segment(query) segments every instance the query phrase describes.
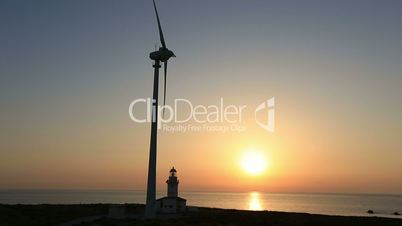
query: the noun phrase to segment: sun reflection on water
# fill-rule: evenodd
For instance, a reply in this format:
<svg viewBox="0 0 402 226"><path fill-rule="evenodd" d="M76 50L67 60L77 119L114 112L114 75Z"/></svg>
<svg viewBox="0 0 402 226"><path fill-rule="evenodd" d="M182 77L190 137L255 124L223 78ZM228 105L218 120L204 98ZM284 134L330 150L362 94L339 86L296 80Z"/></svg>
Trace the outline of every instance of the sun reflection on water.
<svg viewBox="0 0 402 226"><path fill-rule="evenodd" d="M260 211L258 210L263 210L261 204L260 198L260 194L257 192L251 192L250 194L249 192L248 205L249 206L248 208L249 210Z"/></svg>

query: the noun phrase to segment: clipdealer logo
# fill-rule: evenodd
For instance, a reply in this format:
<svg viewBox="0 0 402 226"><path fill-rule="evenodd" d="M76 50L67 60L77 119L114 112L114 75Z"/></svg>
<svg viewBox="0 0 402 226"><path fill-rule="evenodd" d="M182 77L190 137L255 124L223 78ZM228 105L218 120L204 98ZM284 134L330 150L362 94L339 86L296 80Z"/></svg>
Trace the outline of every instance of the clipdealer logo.
<svg viewBox="0 0 402 226"><path fill-rule="evenodd" d="M195 105L186 99L175 99L173 107L169 105L159 106L157 112L156 109L155 100L148 98L140 98L132 101L129 106L129 115L132 121L136 123L148 123L157 121L158 128L168 132L207 131L218 131L225 132L230 131L243 132L247 128L242 124L245 110L248 105L226 105L222 97L220 98L219 103L215 105ZM254 112L254 116L256 124L266 131L273 133L275 129L275 103L274 96L258 105ZM261 114L265 115L265 120L261 120L256 116ZM162 116L164 110L166 118ZM179 114L179 108L181 114Z"/></svg>
<svg viewBox="0 0 402 226"><path fill-rule="evenodd" d="M263 102L259 105L257 107L255 110L255 120L258 125L262 128L270 132L274 132L275 128L275 108L274 110L275 104L275 98L273 97ZM257 115L259 112L263 112L261 111L266 111L266 121L264 122L259 121Z"/></svg>

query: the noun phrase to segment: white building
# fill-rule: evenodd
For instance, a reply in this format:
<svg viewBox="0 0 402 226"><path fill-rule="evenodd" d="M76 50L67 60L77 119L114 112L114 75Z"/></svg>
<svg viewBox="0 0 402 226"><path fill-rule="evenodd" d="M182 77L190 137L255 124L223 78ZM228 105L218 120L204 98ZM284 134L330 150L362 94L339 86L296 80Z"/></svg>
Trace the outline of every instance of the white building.
<svg viewBox="0 0 402 226"><path fill-rule="evenodd" d="M166 182L168 187L167 190L167 196L156 200L156 204L157 212L160 213L176 213L185 212L186 210L186 199L185 199L178 197L178 186L179 182L176 175L177 171L173 167L170 171L170 174L168 179Z"/></svg>

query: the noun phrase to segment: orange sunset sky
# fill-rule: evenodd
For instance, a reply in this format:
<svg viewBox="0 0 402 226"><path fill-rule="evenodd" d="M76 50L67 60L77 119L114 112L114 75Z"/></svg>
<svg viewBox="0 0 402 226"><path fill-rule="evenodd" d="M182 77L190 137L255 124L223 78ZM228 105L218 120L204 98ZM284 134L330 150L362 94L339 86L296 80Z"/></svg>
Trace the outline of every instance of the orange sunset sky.
<svg viewBox="0 0 402 226"><path fill-rule="evenodd" d="M177 169L181 190L192 191L340 192L353 193L402 193L402 45L401 8L383 1L366 1L364 5L347 1L335 1L325 4L314 1L256 1L197 1L160 1L160 9L167 43L177 56L169 62L167 104L172 105L175 98L184 98L196 105L219 104L221 97L227 105L247 105L241 123L247 130L240 132L197 132L171 133L160 130L158 144L157 183L159 192L164 190L169 169L173 166ZM140 1L27 2L23 5L11 2L0 4L0 22L4 25L0 32L0 159L0 189L128 189L145 190L149 150L150 125L132 122L128 113L129 103L138 98L149 98L152 94L153 68L148 56L158 39L152 4L148 1ZM254 111L257 106L271 97L275 98L275 133L267 132L255 123ZM253 174L248 172L244 162L249 152L259 153L263 166L260 172ZM178 112L185 114L189 110L181 107Z"/></svg>

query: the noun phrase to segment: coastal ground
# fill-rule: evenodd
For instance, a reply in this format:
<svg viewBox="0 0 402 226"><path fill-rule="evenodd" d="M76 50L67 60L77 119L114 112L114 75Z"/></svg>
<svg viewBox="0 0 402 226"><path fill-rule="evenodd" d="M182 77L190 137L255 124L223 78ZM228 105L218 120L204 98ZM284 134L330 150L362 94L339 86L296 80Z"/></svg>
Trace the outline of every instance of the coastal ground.
<svg viewBox="0 0 402 226"><path fill-rule="evenodd" d="M337 225L348 226L356 225L363 226L398 226L402 225L402 219L370 217L332 216L315 214L263 211L250 211L208 208L195 208L184 215L176 216L163 215L153 220L144 220L135 216L140 216L145 206L138 204L128 204L122 205L128 218L124 219L111 219L109 213L110 207L117 205L103 204L78 204L76 205L0 205L0 225L4 226L19 225L63 225L103 225L138 225L145 226L172 225L221 226L225 225L230 226L259 226L261 225L272 226L339 226Z"/></svg>

